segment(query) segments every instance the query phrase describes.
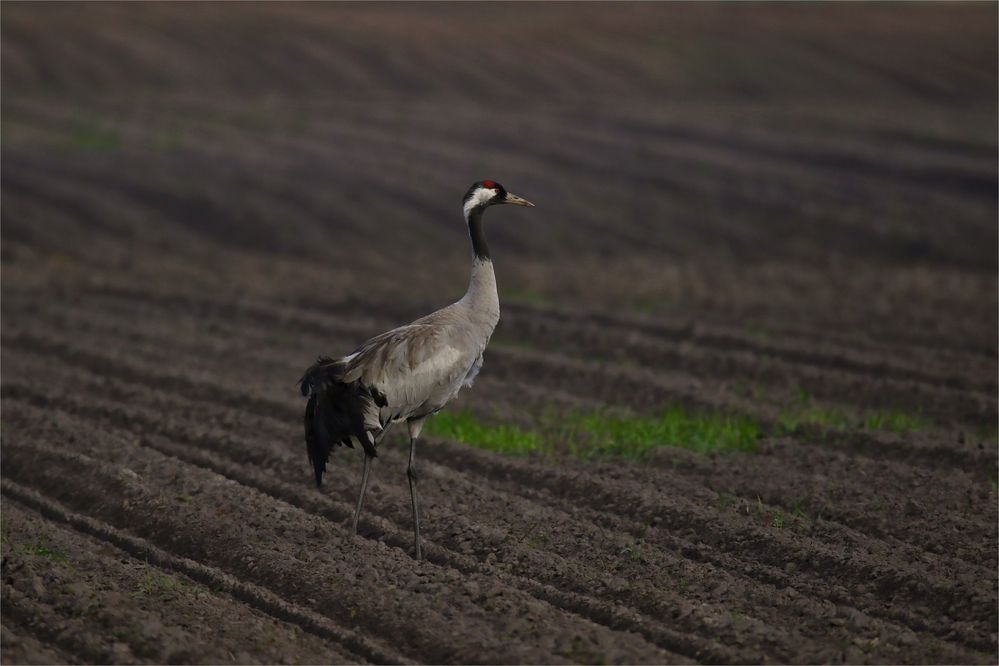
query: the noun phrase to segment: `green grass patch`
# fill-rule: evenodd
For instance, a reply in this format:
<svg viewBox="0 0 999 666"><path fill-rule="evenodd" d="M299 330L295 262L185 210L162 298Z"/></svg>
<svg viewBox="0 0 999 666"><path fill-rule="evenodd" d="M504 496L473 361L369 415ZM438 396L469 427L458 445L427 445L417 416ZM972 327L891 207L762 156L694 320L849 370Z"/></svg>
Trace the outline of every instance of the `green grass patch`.
<svg viewBox="0 0 999 666"><path fill-rule="evenodd" d="M482 423L468 412L443 412L428 420L426 430L428 434L458 441L501 454L514 455L521 455L542 449L542 441L537 433L523 430L515 426L507 425L490 426Z"/></svg>
<svg viewBox="0 0 999 666"><path fill-rule="evenodd" d="M805 425L814 425L828 428L845 429L850 426L850 419L841 411L834 408L820 408L811 406L805 407L797 406L781 412L778 422L783 431L790 433Z"/></svg>
<svg viewBox="0 0 999 666"><path fill-rule="evenodd" d="M870 412L864 417L862 425L864 429L888 431L901 434L921 430L929 426L929 420L917 413L909 413L897 410L880 410L878 411Z"/></svg>
<svg viewBox="0 0 999 666"><path fill-rule="evenodd" d="M175 598L183 595L197 597L212 593L210 589L198 583L188 582L181 578L174 578L157 570L146 562L144 566L144 575L130 595L135 599L143 598L158 599Z"/></svg>
<svg viewBox="0 0 999 666"><path fill-rule="evenodd" d="M430 435L449 439L501 454L511 455L568 453L582 460L613 458L640 460L661 447L677 447L700 453L755 452L762 435L789 434L807 426L844 430L858 429L892 432L902 434L923 429L931 425L921 414L896 410L871 410L856 414L837 408L816 405L808 391L801 391L798 399L781 410L775 428L766 428L753 417L712 410L692 410L676 404L669 406L657 415L637 415L609 409L569 413L550 411L536 414L531 429L505 424L492 425L467 412L442 412L427 422L426 432Z"/></svg>
<svg viewBox="0 0 999 666"><path fill-rule="evenodd" d="M674 404L657 416L628 417L599 412L573 416L569 418L570 429L576 432L569 442L570 450L578 457L586 459L604 457L643 458L654 449L665 446L673 446L704 453L723 451L754 452L761 432L758 422L746 417L714 412L691 412Z"/></svg>
<svg viewBox="0 0 999 666"><path fill-rule="evenodd" d="M658 416L627 416L601 411L563 415L548 415L538 430L526 430L510 425L486 425L467 412L441 413L428 421L426 429L429 435L443 437L502 454L519 455L535 452L550 453L560 450L567 451L576 457L587 460L609 457L640 459L658 447L675 446L704 453L719 451L755 451L761 432L759 423L749 418L712 412L692 412L677 406L671 406Z"/></svg>
<svg viewBox="0 0 999 666"><path fill-rule="evenodd" d="M875 430L904 434L925 429L931 425L930 421L918 413L889 409L865 411L858 416L851 416L841 409L834 407L820 407L815 404L809 391L801 390L797 401L783 408L778 418L780 429L786 433L791 433L803 426L815 426L843 430L852 429Z"/></svg>
<svg viewBox="0 0 999 666"><path fill-rule="evenodd" d="M22 552L28 555L40 557L57 562L65 562L67 558L64 554L42 540L37 540L32 542L26 543L21 546Z"/></svg>

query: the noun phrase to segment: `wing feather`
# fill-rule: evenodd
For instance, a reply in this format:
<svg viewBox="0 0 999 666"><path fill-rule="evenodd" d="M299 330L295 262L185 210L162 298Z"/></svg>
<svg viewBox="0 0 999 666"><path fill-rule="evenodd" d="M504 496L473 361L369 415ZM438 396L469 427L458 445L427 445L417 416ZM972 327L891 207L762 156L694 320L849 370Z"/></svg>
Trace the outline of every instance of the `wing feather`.
<svg viewBox="0 0 999 666"><path fill-rule="evenodd" d="M356 350L348 362L345 377L347 381L360 380L362 384L378 389L386 397L384 413L399 417L407 417L438 410L461 388L462 382L482 352L460 326L441 322L425 323L421 321L394 329L373 338Z"/></svg>

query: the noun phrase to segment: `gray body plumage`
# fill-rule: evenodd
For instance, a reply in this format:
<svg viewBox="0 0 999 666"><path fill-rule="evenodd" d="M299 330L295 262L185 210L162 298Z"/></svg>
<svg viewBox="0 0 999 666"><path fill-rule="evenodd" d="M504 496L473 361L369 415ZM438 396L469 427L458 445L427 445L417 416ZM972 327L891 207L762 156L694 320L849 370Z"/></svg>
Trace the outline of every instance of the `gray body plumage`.
<svg viewBox="0 0 999 666"><path fill-rule="evenodd" d="M483 354L500 317L498 296L492 262L487 259L474 262L468 290L460 300L425 317L372 338L351 354L338 361L344 364L344 382L356 381L381 393L385 398L385 406L379 406L374 399L368 399L364 420L365 429L375 438L393 422L424 418L440 410L465 386L470 386L483 361Z"/></svg>

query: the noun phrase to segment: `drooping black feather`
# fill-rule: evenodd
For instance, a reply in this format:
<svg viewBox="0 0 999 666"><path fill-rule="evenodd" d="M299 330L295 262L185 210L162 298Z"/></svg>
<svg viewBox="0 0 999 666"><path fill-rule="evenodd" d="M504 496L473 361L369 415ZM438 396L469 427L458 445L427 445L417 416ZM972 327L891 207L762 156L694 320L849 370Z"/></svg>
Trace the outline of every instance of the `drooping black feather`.
<svg viewBox="0 0 999 666"><path fill-rule="evenodd" d="M353 448L352 437L361 442L367 456L377 457L372 436L365 428L364 414L371 402L380 407L387 405L385 395L376 389L366 387L359 381L345 382L343 378L346 368L344 363L321 356L305 373L300 381L302 394L309 397L304 416L305 438L309 460L314 469L317 486L320 486L331 451L337 445Z"/></svg>

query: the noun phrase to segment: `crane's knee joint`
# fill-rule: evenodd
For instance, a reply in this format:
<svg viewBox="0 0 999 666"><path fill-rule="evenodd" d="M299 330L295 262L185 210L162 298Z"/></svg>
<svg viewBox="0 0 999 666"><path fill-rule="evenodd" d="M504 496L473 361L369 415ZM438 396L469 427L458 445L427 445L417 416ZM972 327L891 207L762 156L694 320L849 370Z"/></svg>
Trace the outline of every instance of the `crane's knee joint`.
<svg viewBox="0 0 999 666"><path fill-rule="evenodd" d="M415 482L418 481L418 475L415 466L411 465L407 469L407 474L408 478Z"/></svg>

